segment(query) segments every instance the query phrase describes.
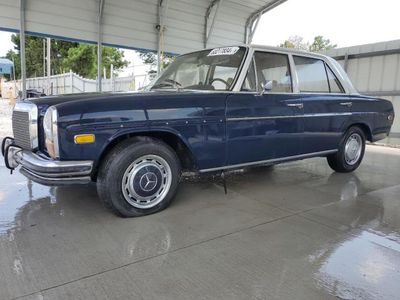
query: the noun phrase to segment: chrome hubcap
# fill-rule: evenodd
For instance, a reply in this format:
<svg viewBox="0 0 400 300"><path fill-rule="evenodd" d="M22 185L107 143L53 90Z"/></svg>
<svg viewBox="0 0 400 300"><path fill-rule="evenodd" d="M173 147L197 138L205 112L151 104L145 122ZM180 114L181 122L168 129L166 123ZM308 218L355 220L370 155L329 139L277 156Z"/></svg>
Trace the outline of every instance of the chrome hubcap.
<svg viewBox="0 0 400 300"><path fill-rule="evenodd" d="M353 165L358 162L359 159L361 155L362 149L362 139L360 135L356 133L352 133L354 134L350 135L346 142L345 147L345 160L348 165Z"/></svg>
<svg viewBox="0 0 400 300"><path fill-rule="evenodd" d="M122 191L124 196L128 203L137 208L145 209L153 207L158 204L164 199L170 188L172 179L172 174L171 169L167 162L162 158L156 155L145 155L135 160L125 171L122 181Z"/></svg>

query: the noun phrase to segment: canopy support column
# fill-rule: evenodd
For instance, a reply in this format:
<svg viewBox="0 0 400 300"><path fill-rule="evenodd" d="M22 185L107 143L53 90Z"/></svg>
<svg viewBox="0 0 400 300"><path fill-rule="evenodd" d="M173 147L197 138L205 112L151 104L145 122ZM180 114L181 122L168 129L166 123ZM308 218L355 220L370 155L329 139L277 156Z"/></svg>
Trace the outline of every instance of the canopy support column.
<svg viewBox="0 0 400 300"><path fill-rule="evenodd" d="M97 91L100 92L102 91L102 32L103 28L102 27L102 21L104 5L104 0L100 0L99 4L98 23L98 30L97 51Z"/></svg>
<svg viewBox="0 0 400 300"><path fill-rule="evenodd" d="M25 48L25 16L26 0L20 0L20 59L21 67L22 95L22 99L26 98L26 69Z"/></svg>
<svg viewBox="0 0 400 300"><path fill-rule="evenodd" d="M207 44L210 37L213 31L215 23L216 18L221 4L222 0L213 0L208 7L206 12L205 19L204 38L204 48L207 48ZM211 19L210 21L210 19L212 11L215 6L215 11Z"/></svg>
<svg viewBox="0 0 400 300"><path fill-rule="evenodd" d="M158 26L157 24L156 28L158 31L158 37L157 58L157 74L158 76L161 72L163 68L162 63L162 53L164 50L164 42L165 20L168 7L168 0L161 0L159 1L158 10Z"/></svg>
<svg viewBox="0 0 400 300"><path fill-rule="evenodd" d="M49 38L47 38L47 86L48 84L47 93L49 96L51 93L51 57L51 39Z"/></svg>
<svg viewBox="0 0 400 300"><path fill-rule="evenodd" d="M258 26L259 21L262 15L262 13L258 13L257 18L252 21L247 30L248 30L248 34L246 35L246 39L245 43L248 44L250 44L251 43L255 32Z"/></svg>

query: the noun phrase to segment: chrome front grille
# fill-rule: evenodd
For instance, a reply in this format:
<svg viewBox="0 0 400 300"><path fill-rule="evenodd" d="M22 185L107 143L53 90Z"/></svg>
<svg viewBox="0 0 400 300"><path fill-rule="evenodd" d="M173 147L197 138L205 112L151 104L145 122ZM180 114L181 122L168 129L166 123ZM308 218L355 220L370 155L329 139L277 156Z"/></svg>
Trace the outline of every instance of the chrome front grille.
<svg viewBox="0 0 400 300"><path fill-rule="evenodd" d="M20 146L24 149L31 149L30 131L29 117L29 113L24 111L15 111L14 109L12 120L13 132L16 145Z"/></svg>
<svg viewBox="0 0 400 300"><path fill-rule="evenodd" d="M37 107L35 104L23 102L17 102L13 110L12 123L15 144L20 147L24 149L31 150L38 146L38 139L37 124L38 112Z"/></svg>

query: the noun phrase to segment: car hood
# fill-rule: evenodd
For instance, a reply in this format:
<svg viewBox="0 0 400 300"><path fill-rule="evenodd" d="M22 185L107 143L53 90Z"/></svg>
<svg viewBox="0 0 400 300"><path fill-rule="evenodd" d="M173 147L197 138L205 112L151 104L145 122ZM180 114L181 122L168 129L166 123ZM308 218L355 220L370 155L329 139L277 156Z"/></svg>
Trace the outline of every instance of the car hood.
<svg viewBox="0 0 400 300"><path fill-rule="evenodd" d="M197 91L170 91L172 90L161 91L152 91L130 92L102 92L86 93L68 94L52 96L47 96L38 98L34 98L26 99L26 101L32 102L39 106L50 106L73 101L92 100L107 98L118 98L125 97L134 98L142 96L149 96L151 95L156 96L168 94L169 95L176 93L176 94L187 93L197 93ZM201 93L201 91L198 92Z"/></svg>
<svg viewBox="0 0 400 300"><path fill-rule="evenodd" d="M35 104L38 106L39 114L44 115L45 111L51 106L57 105L59 107L68 106L81 103L84 103L92 105L97 102L112 101L124 99L124 100L135 101L146 99L146 101L166 96L170 97L175 95L177 96L199 94L210 93L210 91L204 91L182 90L178 91L172 90L159 90L155 91L126 92L102 92L73 94L69 94L53 96L48 96L37 98L31 98L24 100Z"/></svg>

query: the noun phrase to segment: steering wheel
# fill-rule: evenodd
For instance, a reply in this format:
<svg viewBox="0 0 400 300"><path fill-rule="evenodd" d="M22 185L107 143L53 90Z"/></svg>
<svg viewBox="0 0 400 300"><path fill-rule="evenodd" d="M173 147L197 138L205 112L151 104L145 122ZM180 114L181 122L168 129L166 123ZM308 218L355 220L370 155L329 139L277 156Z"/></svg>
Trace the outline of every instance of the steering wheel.
<svg viewBox="0 0 400 300"><path fill-rule="evenodd" d="M225 84L226 85L226 89L228 89L230 86L230 84L226 81L220 78L215 78L210 81L210 85L216 81L219 81Z"/></svg>
<svg viewBox="0 0 400 300"><path fill-rule="evenodd" d="M182 84L172 79L166 79L163 81L171 83L177 86L178 87L182 87Z"/></svg>

